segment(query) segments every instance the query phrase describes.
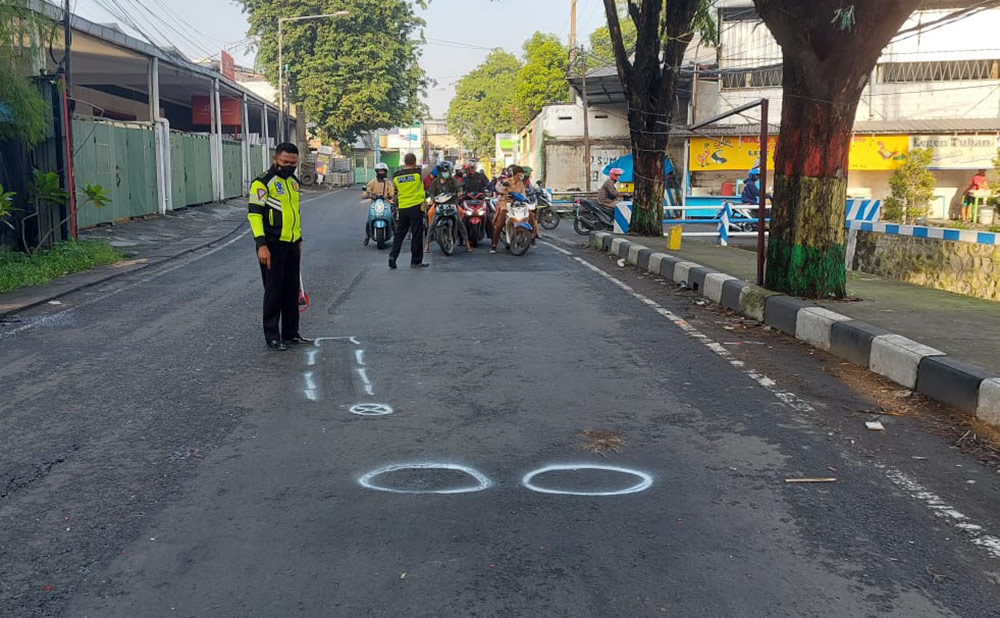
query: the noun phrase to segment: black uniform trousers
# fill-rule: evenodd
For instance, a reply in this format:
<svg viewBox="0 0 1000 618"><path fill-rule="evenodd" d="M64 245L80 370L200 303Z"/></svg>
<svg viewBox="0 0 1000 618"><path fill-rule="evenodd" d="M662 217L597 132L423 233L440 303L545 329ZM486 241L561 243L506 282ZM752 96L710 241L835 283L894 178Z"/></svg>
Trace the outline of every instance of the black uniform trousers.
<svg viewBox="0 0 1000 618"><path fill-rule="evenodd" d="M271 255L271 269L262 264L261 271L264 285L263 318L264 335L267 341L289 340L299 335L299 310L300 268L301 259L300 243L279 242L269 241L267 245Z"/></svg>
<svg viewBox="0 0 1000 618"><path fill-rule="evenodd" d="M407 232L411 233L411 264L421 264L423 259L423 243L426 215L418 205L411 207L398 209L398 213L393 245L390 255L390 259L395 260L399 257Z"/></svg>

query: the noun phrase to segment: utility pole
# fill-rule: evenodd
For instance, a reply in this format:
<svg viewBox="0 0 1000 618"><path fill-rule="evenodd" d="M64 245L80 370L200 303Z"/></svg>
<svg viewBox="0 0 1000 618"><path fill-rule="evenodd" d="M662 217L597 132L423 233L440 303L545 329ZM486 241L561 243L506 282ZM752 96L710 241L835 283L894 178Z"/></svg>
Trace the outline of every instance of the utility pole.
<svg viewBox="0 0 1000 618"><path fill-rule="evenodd" d="M66 91L69 98L72 99L71 62L71 48L72 34L71 23L70 0L65 0L64 5L64 18L63 22L64 36L64 52L63 65L66 83Z"/></svg>
<svg viewBox="0 0 1000 618"><path fill-rule="evenodd" d="M589 129L589 112L587 82L587 66L586 55L582 45L578 51L578 56L581 64L582 86L583 123L584 129L584 155L586 182L586 191L590 193L592 188L591 179L591 145Z"/></svg>
<svg viewBox="0 0 1000 618"><path fill-rule="evenodd" d="M577 0L572 0L571 4L570 29L569 47L571 50L576 48L577 44Z"/></svg>

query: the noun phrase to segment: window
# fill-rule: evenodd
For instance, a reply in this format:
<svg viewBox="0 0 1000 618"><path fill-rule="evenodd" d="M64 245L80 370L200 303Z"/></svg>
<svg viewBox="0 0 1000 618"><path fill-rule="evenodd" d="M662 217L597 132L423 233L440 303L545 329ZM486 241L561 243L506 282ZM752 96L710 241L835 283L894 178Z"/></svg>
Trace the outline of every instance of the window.
<svg viewBox="0 0 1000 618"><path fill-rule="evenodd" d="M781 87L783 82L782 65L772 65L772 66L741 70L734 70L723 72L721 76L723 89L744 89L777 88Z"/></svg>
<svg viewBox="0 0 1000 618"><path fill-rule="evenodd" d="M595 115L596 120L597 119L606 119L610 117L606 114L599 114Z"/></svg>
<svg viewBox="0 0 1000 618"><path fill-rule="evenodd" d="M936 61L887 63L879 64L876 69L878 81L884 83L901 83L924 82L957 81L964 80L971 81L994 80L1000 79L1000 60L992 59L984 60Z"/></svg>
<svg viewBox="0 0 1000 618"><path fill-rule="evenodd" d="M574 118L571 116L560 116L559 115L558 120L571 120Z"/></svg>

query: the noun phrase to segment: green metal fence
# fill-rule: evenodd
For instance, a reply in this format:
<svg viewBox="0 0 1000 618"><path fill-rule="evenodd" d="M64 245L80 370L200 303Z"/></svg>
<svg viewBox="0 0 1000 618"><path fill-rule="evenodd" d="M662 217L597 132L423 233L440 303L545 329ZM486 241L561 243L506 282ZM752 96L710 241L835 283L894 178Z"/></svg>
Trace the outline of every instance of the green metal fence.
<svg viewBox="0 0 1000 618"><path fill-rule="evenodd" d="M223 140L223 177L224 181L223 188L225 198L233 198L242 196L246 193L243 187L242 166L242 147L240 141Z"/></svg>
<svg viewBox="0 0 1000 618"><path fill-rule="evenodd" d="M250 175L251 179L258 177L265 171L265 166L263 157L267 148L263 145L250 145Z"/></svg>
<svg viewBox="0 0 1000 618"><path fill-rule="evenodd" d="M213 201L211 150L210 137L205 135L171 132L171 167L173 208L182 208L186 206L208 203Z"/></svg>
<svg viewBox="0 0 1000 618"><path fill-rule="evenodd" d="M153 214L158 212L156 178L155 139L151 124L118 122L99 119L75 118L73 122L74 148L74 176L79 207L77 221L80 228L132 217ZM101 185L112 199L109 204L101 208L85 203L82 188L89 184Z"/></svg>

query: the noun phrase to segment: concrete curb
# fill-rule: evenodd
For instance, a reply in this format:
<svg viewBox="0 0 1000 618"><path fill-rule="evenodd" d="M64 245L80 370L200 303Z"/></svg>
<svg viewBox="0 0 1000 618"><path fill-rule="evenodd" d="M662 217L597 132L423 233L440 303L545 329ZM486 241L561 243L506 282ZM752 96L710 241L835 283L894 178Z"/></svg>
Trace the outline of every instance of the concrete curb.
<svg viewBox="0 0 1000 618"><path fill-rule="evenodd" d="M741 315L759 321L795 338L890 379L901 385L956 408L1000 428L1000 378L977 366L954 359L943 352L882 329L851 318L803 300L775 293L732 276L642 245L623 237L604 232L591 232L589 247L603 251L609 251L641 269L687 287L714 302Z"/></svg>

